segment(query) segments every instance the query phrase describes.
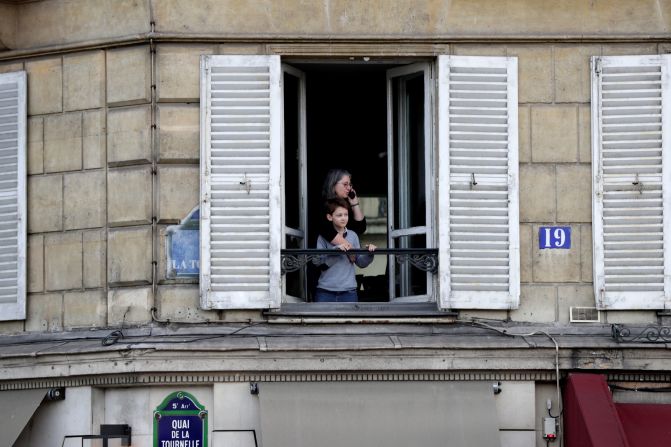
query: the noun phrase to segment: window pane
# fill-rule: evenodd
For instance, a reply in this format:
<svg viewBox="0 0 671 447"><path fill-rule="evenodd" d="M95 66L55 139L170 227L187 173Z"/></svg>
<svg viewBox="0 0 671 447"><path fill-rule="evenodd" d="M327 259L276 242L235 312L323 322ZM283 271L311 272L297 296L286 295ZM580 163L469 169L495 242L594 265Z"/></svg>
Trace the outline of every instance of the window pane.
<svg viewBox="0 0 671 447"><path fill-rule="evenodd" d="M299 119L299 79L285 72L284 75L284 156L285 210L285 223L288 227L295 228L300 228L300 186L299 182L300 176Z"/></svg>
<svg viewBox="0 0 671 447"><path fill-rule="evenodd" d="M421 270L413 266L408 261L400 262L397 258L396 269L397 271L395 289L396 289L396 297L423 295L427 294L427 272ZM397 248L426 248L426 235L412 235L398 238Z"/></svg>
<svg viewBox="0 0 671 447"><path fill-rule="evenodd" d="M286 294L295 297L304 299L306 298L304 290L305 288L305 267L293 272L286 272L285 274ZM301 244L301 239L291 236L286 236L286 248L291 249L298 249L303 248Z"/></svg>
<svg viewBox="0 0 671 447"><path fill-rule="evenodd" d="M395 136L394 164L396 172L394 223L394 228L406 228L425 225L426 208L424 187L425 183L425 154L424 115L424 80L422 73L410 78L395 79L395 92L394 96L396 103L394 109L396 115L394 121L396 127Z"/></svg>

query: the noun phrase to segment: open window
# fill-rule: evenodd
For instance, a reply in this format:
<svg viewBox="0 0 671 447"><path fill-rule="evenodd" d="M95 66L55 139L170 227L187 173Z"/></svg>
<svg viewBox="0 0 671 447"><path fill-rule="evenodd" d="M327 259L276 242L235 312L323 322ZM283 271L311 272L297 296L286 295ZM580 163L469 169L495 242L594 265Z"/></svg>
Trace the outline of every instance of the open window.
<svg viewBox="0 0 671 447"><path fill-rule="evenodd" d="M283 303L310 303L313 284L309 268L288 269L282 253L294 249L308 250L314 247L321 210L321 186L326 171L336 166L351 171L369 226L361 241L383 248L372 266L361 272L360 301L432 303L439 308L515 308L519 299L519 260L517 186L517 108L516 59L439 56L433 60L385 59L373 61L285 59L275 56L203 56L201 66L201 300L204 308L278 308ZM424 268L402 256L403 250L437 250L438 270Z"/></svg>
<svg viewBox="0 0 671 447"><path fill-rule="evenodd" d="M421 248L434 246L433 227L434 220L431 193L434 177L432 173L433 166L432 115L433 84L431 65L427 63L416 63L387 70L388 192L388 210L387 233L390 248ZM406 262L397 264L393 258L389 264L389 289L390 301L428 301L433 294L433 276Z"/></svg>
<svg viewBox="0 0 671 447"><path fill-rule="evenodd" d="M306 86L305 73L298 69L283 63L282 69L283 103L283 115L284 119L283 134L282 166L284 194L283 207L284 248L297 249L305 249L309 247L307 228L307 195L306 138ZM285 277L283 283L284 302L305 302L309 292L308 277L306 269L301 268L291 272L285 272Z"/></svg>

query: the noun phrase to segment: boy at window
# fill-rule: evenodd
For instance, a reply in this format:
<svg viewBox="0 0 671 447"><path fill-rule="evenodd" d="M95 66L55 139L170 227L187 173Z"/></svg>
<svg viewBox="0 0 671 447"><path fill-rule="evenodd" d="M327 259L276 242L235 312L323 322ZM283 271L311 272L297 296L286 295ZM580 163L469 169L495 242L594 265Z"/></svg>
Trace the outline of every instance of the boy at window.
<svg viewBox="0 0 671 447"><path fill-rule="evenodd" d="M314 261L322 270L318 281L314 302L354 302L358 300L356 289L357 288L354 264L362 268L368 266L373 260L373 254L353 254L349 255L344 254L322 255L319 259ZM348 245L355 249L360 248L358 235L353 231L347 229L349 209L348 202L341 198L335 198L327 200L326 207L326 218L332 224L335 231L344 238ZM348 251L344 244L334 245L320 235L317 241L317 249L336 249ZM377 248L370 243L366 248L371 252Z"/></svg>

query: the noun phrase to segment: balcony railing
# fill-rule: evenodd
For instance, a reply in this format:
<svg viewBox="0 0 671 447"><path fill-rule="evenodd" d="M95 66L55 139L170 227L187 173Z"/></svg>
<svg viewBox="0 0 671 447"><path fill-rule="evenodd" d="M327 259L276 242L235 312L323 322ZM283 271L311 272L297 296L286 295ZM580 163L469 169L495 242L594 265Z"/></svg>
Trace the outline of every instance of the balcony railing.
<svg viewBox="0 0 671 447"><path fill-rule="evenodd" d="M398 264L409 264L423 271L431 273L436 273L438 269L438 249L432 248L377 248L375 251L371 252L366 249L352 249L345 252L334 249L281 249L281 266L282 274L288 273L300 270L308 263L318 258L322 255L331 255L335 253L350 254L371 254L375 256L385 255L386 256L392 256Z"/></svg>

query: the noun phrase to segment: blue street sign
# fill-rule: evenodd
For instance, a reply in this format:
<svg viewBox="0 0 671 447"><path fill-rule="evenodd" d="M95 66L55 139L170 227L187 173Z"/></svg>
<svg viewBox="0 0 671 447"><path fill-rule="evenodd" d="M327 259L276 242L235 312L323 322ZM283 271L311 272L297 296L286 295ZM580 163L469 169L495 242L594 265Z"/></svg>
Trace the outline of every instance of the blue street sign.
<svg viewBox="0 0 671 447"><path fill-rule="evenodd" d="M199 241L199 207L195 207L179 225L175 225L168 227L166 235L167 270L166 274L168 279L191 277L196 279L199 275L200 264Z"/></svg>
<svg viewBox="0 0 671 447"><path fill-rule="evenodd" d="M207 447L208 430L207 411L190 393L181 391L169 394L154 412L154 447Z"/></svg>
<svg viewBox="0 0 671 447"><path fill-rule="evenodd" d="M183 229L178 228L171 229L168 235L168 278L183 277L198 277L199 273L199 230Z"/></svg>

